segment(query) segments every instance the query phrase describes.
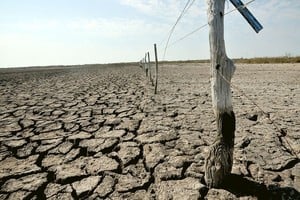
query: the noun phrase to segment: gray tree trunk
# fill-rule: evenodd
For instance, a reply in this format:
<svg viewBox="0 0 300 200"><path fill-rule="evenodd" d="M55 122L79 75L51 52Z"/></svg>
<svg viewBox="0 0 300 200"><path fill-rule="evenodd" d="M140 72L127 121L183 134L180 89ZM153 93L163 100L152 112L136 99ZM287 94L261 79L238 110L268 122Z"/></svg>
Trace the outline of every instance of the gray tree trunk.
<svg viewBox="0 0 300 200"><path fill-rule="evenodd" d="M234 139L235 125L235 116L233 110L231 96L230 82L235 70L235 67L232 61L226 56L224 37L224 8L225 0L207 0L208 6L209 39L210 44L211 66L211 79L212 103L217 124L217 133L218 135L215 141L210 148L209 154L205 163L205 181L209 187L219 187L227 176L230 174L232 168L233 160Z"/></svg>

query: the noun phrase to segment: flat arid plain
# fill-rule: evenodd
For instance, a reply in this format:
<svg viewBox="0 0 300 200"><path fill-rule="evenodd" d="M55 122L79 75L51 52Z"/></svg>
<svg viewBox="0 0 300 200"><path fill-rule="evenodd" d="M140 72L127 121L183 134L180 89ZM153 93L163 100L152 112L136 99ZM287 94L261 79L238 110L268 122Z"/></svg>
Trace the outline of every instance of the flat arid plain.
<svg viewBox="0 0 300 200"><path fill-rule="evenodd" d="M0 69L0 199L136 199L185 200L206 199L300 199L300 64L238 64L232 81L233 103L236 119L234 162L232 174L222 188L216 189L207 188L204 181L204 162L210 145L216 136L216 124L211 102L210 75L210 67L208 63L170 63L159 65L158 94L154 95L154 89L142 68L134 64L103 65L6 69Z"/></svg>

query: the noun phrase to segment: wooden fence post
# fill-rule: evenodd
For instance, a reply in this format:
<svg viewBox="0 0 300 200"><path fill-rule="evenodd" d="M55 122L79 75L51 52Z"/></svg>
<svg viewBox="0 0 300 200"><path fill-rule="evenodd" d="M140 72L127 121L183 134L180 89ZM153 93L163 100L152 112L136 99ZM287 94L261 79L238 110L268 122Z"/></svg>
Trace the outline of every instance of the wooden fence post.
<svg viewBox="0 0 300 200"><path fill-rule="evenodd" d="M217 133L218 135L215 141L210 147L209 154L205 162L205 181L209 187L219 187L227 176L231 173L233 162L233 155L235 131L235 116L233 110L231 96L230 82L235 70L235 67L232 61L226 56L224 37L224 8L225 0L208 0L208 14L209 34L211 69L211 81L212 103L217 124Z"/></svg>
<svg viewBox="0 0 300 200"><path fill-rule="evenodd" d="M149 75L149 79L153 87L154 85L152 75L151 63L150 58L150 53L149 52L147 53L148 59L148 67Z"/></svg>
<svg viewBox="0 0 300 200"><path fill-rule="evenodd" d="M146 77L148 77L148 70L147 57L147 53L145 53L145 58L144 56L145 62L144 68L146 73Z"/></svg>
<svg viewBox="0 0 300 200"><path fill-rule="evenodd" d="M154 94L157 94L157 90L158 78L158 63L157 52L157 48L155 43L154 45L155 59L156 68L155 69L155 87Z"/></svg>
<svg viewBox="0 0 300 200"><path fill-rule="evenodd" d="M142 67L144 71L145 69L145 58L142 58Z"/></svg>

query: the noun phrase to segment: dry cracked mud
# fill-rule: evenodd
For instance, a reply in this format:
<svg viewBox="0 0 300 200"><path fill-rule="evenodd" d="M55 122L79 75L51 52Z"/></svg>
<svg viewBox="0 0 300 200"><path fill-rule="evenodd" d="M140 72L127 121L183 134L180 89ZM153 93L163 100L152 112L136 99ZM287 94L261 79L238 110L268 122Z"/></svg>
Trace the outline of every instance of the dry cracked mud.
<svg viewBox="0 0 300 200"><path fill-rule="evenodd" d="M216 126L211 104L209 64L161 64L159 74L158 95L153 95L153 88L142 69L134 65L106 65L12 69L0 69L0 199L146 199L179 199L300 199L300 163L298 158L300 154L300 64L238 65L232 82L250 98L263 108L268 117L235 87L233 87L233 102L237 120L233 170L231 175L221 189L207 189L204 180L204 161L209 145L213 142L216 135ZM276 124L276 128L269 118Z"/></svg>

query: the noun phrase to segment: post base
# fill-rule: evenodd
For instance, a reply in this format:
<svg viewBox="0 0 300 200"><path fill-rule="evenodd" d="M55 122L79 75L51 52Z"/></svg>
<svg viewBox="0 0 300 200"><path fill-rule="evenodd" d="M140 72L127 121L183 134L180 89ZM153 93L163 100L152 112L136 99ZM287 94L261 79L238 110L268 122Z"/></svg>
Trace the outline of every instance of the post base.
<svg viewBox="0 0 300 200"><path fill-rule="evenodd" d="M211 146L209 154L205 162L205 181L208 187L211 188L216 188L220 187L226 177L227 176L231 173L233 161L233 147L230 147L224 143L221 138L222 137L218 137L214 144Z"/></svg>

